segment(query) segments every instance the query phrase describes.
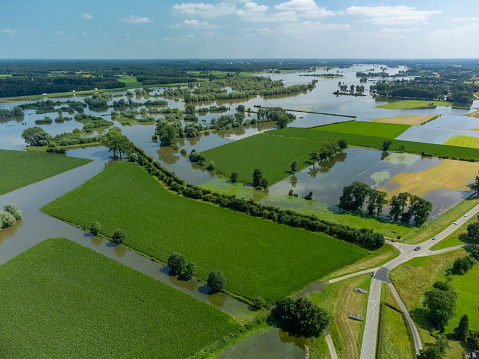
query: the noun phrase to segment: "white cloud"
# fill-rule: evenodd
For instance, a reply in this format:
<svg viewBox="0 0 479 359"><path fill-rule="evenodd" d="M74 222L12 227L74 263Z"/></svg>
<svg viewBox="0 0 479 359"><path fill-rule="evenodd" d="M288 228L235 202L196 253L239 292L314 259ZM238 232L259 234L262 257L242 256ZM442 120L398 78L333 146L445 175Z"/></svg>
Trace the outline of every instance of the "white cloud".
<svg viewBox="0 0 479 359"><path fill-rule="evenodd" d="M367 21L378 24L392 24L407 25L421 23L427 23L430 16L441 13L442 12L437 10L425 11L416 10L414 7L401 5L399 6L352 6L346 9L346 13L350 15L355 15L364 16L369 18Z"/></svg>
<svg viewBox="0 0 479 359"><path fill-rule="evenodd" d="M435 36L447 37L454 38L458 40L465 39L470 35L477 36L479 29L479 23L472 23L454 28L441 29L435 30L429 34Z"/></svg>
<svg viewBox="0 0 479 359"><path fill-rule="evenodd" d="M92 20L93 18L93 16L87 13L83 13L81 16L81 18L88 20Z"/></svg>
<svg viewBox="0 0 479 359"><path fill-rule="evenodd" d="M190 20L184 20L183 23L186 26L196 28L211 29L218 28L218 26L213 24L210 24L206 21L201 21L194 19Z"/></svg>
<svg viewBox="0 0 479 359"><path fill-rule="evenodd" d="M134 15L131 15L129 16L120 20L129 23L151 23L154 21L152 20L151 20L147 17L142 17Z"/></svg>
<svg viewBox="0 0 479 359"><path fill-rule="evenodd" d="M332 31L349 31L352 27L348 24L325 24L320 22L310 21L302 21L304 22L289 23L285 23L280 25L273 28L269 27L264 27L257 30L258 33L262 35L272 35L276 36L279 34L285 36L291 36L301 38L311 35L315 36L321 33L328 33Z"/></svg>
<svg viewBox="0 0 479 359"><path fill-rule="evenodd" d="M275 9L282 11L290 11L298 13L298 16L303 17L307 17L311 18L320 17L331 16L339 14L343 14L343 12L339 12L327 10L318 6L314 0L289 0L291 1L284 2L274 6Z"/></svg>
<svg viewBox="0 0 479 359"><path fill-rule="evenodd" d="M15 29L5 28L6 29L1 29L0 32L0 34L5 34L10 35L15 33L16 31Z"/></svg>
<svg viewBox="0 0 479 359"><path fill-rule="evenodd" d="M479 21L479 17L468 17L464 18L453 18L452 21L459 21L463 22L474 21Z"/></svg>
<svg viewBox="0 0 479 359"><path fill-rule="evenodd" d="M374 37L388 37L403 38L408 36L406 34L413 32L419 31L419 28L409 28L405 29L389 28L382 28L382 29L374 31L353 32L349 33L353 36L358 36L362 37L365 36L369 38Z"/></svg>
<svg viewBox="0 0 479 359"><path fill-rule="evenodd" d="M173 12L174 12L189 16L196 16L209 18L222 16L234 14L236 7L234 3L228 2L222 2L215 4L205 3L201 2L199 3L187 3L177 4L173 5Z"/></svg>
<svg viewBox="0 0 479 359"><path fill-rule="evenodd" d="M252 22L287 22L296 21L299 20L294 11L283 11L272 13L268 12L269 7L266 5L260 5L251 1L249 1L244 4L242 8L237 10L235 13L245 21Z"/></svg>

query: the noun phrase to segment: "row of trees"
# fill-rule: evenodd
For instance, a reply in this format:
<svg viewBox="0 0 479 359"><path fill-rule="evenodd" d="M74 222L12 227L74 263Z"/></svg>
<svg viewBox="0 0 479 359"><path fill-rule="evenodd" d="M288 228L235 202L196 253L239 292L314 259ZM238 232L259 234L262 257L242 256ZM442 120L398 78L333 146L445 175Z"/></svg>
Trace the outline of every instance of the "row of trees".
<svg viewBox="0 0 479 359"><path fill-rule="evenodd" d="M134 151L138 154L137 163L144 168L151 175L156 177L166 185L168 189L186 197L197 199L212 203L248 214L253 216L271 220L278 223L301 228L315 232L321 232L343 240L369 248L374 249L381 247L384 243L384 236L371 230L365 229L358 229L343 225L329 222L312 215L304 215L291 210L284 210L278 207L270 206L264 206L252 200L239 199L232 195L221 194L189 184L185 184L184 180L180 179L172 172L164 168L150 156L146 155L143 150L133 145Z"/></svg>
<svg viewBox="0 0 479 359"><path fill-rule="evenodd" d="M25 116L24 115L24 113L21 107L17 106L14 106L11 110L7 109L0 109L0 118L19 117Z"/></svg>
<svg viewBox="0 0 479 359"><path fill-rule="evenodd" d="M348 142L344 139L337 142L329 142L323 144L320 150L316 150L309 154L310 160L314 166L316 162L325 161L331 158L332 156L348 147Z"/></svg>
<svg viewBox="0 0 479 359"><path fill-rule="evenodd" d="M387 192L370 188L367 184L356 181L350 185L343 188L343 192L339 200L338 206L341 210L349 212L362 211L366 203L367 209L369 215L381 216L384 206L388 204L390 205L389 217L395 221L400 221L403 223L409 224L412 218L414 226L420 226L426 222L429 215L432 210L432 203L424 199L406 192L401 193L392 197L390 201L387 201Z"/></svg>

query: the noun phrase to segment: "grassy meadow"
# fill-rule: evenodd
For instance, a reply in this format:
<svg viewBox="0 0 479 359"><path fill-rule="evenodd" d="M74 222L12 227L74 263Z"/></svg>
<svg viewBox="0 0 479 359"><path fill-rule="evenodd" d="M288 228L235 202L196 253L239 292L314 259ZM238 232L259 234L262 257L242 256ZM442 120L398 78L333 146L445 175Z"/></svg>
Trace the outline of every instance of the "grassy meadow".
<svg viewBox="0 0 479 359"><path fill-rule="evenodd" d="M348 122L343 122L314 128L314 130L359 135L365 136L380 137L384 139L394 139L411 127L411 125L374 122L358 121L346 121Z"/></svg>
<svg viewBox="0 0 479 359"><path fill-rule="evenodd" d="M91 160L80 158L68 157L64 155L45 153L28 152L8 150L0 150L1 175L0 188L0 195L4 194L28 185L91 162Z"/></svg>
<svg viewBox="0 0 479 359"><path fill-rule="evenodd" d="M330 132L304 128L287 128L269 131L263 134L270 135L298 138L320 141L338 141L345 138L349 144L355 146L381 149L384 138L364 135ZM423 152L428 155L437 156L448 156L449 158L464 159L470 159L479 160L479 150L477 149L455 146L449 146L434 144L397 140L393 140L389 151L398 151L401 144L405 146L404 152L420 154Z"/></svg>
<svg viewBox="0 0 479 359"><path fill-rule="evenodd" d="M433 101L413 100L402 100L398 101L394 101L384 104L376 106L378 108L397 110L400 109L410 109L425 108L429 108L431 103L435 106L451 106L452 104L451 102L443 101Z"/></svg>
<svg viewBox="0 0 479 359"><path fill-rule="evenodd" d="M332 315L332 319L328 327L336 350L340 358L359 358L359 356L364 329L365 321L357 321L347 317L348 313L360 314L366 318L368 295L362 294L354 292L354 288L358 287L369 290L371 278L368 274L351 278L338 282L327 285L324 292L316 292L309 297L313 302L324 308Z"/></svg>
<svg viewBox="0 0 479 359"><path fill-rule="evenodd" d="M42 210L46 213L85 228L95 221L102 223L102 234L111 237L117 228L123 229L126 234L125 245L166 262L171 253L178 252L198 265L198 277L206 279L210 271L217 269L222 270L227 279L226 289L248 298L253 298L259 295L269 300L274 300L299 290L319 278L367 255L368 251L351 244L334 239L325 235L294 228L219 207L212 204L184 198L169 192L152 177L133 163L120 162L106 168L103 172L76 189L45 206Z"/></svg>
<svg viewBox="0 0 479 359"><path fill-rule="evenodd" d="M3 319L0 328L0 356L4 358L91 358L148 357L174 358L187 357L237 328L238 324L229 316L217 309L167 285L80 245L61 238L51 238L39 244L0 266L0 286L2 290L2 303L0 313Z"/></svg>
<svg viewBox="0 0 479 359"><path fill-rule="evenodd" d="M291 163L296 160L298 163L298 171L310 165L309 158L309 153L320 149L323 142L291 138L285 138L259 134L205 151L201 153L206 159L205 164L214 161L216 169L224 175L229 178L232 172L238 172L239 181L246 183L251 183L253 179L253 171L258 168L263 172L263 176L269 181L270 185L279 181L291 174Z"/></svg>
<svg viewBox="0 0 479 359"><path fill-rule="evenodd" d="M455 146L466 147L470 148L479 149L479 138L472 137L468 136L454 136L447 140L444 144L444 145Z"/></svg>

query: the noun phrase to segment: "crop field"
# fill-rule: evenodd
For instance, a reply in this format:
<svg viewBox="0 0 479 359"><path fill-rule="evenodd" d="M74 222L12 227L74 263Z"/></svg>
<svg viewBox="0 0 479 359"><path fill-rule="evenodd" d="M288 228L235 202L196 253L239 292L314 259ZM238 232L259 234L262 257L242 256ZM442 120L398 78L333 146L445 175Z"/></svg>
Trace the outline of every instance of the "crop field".
<svg viewBox="0 0 479 359"><path fill-rule="evenodd" d="M366 317L368 294L366 295L354 292L355 286L369 290L371 278L370 275L361 275L348 279L327 285L324 292L317 292L309 297L313 302L326 309L333 317L328 327L339 357L348 358L359 358L360 349L364 328L365 322L356 321L348 318L347 314L351 312Z"/></svg>
<svg viewBox="0 0 479 359"><path fill-rule="evenodd" d="M449 160L442 160L440 164L423 171L417 172L409 172L397 174L389 181L398 185L398 187L387 194L391 197L402 192L408 192L419 196L423 196L433 190L440 189L444 189L466 191L470 191L469 185L470 179L475 177L479 170L479 163Z"/></svg>
<svg viewBox="0 0 479 359"><path fill-rule="evenodd" d="M367 255L368 251L351 244L320 234L297 229L206 203L181 197L167 191L155 179L132 163L120 162L108 167L101 173L76 189L45 206L42 210L51 215L86 228L95 220L103 225L102 233L110 238L118 227L126 233L125 245L166 262L171 253L178 252L184 255L188 261L196 262L199 278L206 279L210 271L217 269L222 270L227 279L226 289L251 299L259 295L269 300L274 300L297 291L319 278Z"/></svg>
<svg viewBox="0 0 479 359"><path fill-rule="evenodd" d="M130 86L141 85L140 81L139 83L136 77L132 76L125 75L123 76L117 76L118 81L123 82L125 83L128 88Z"/></svg>
<svg viewBox="0 0 479 359"><path fill-rule="evenodd" d="M400 101L394 101L389 103L376 106L378 108L397 110L398 109L411 109L424 108L428 108L431 103L435 106L451 106L452 103L445 101L434 101L412 100L402 100Z"/></svg>
<svg viewBox="0 0 479 359"><path fill-rule="evenodd" d="M445 145L456 146L472 148L477 149L479 149L479 138L472 137L466 136L453 136L443 144Z"/></svg>
<svg viewBox="0 0 479 359"><path fill-rule="evenodd" d="M359 135L376 137L380 137L384 139L394 139L411 127L409 125L399 124L384 123L360 121L348 121L314 128L314 130Z"/></svg>
<svg viewBox="0 0 479 359"><path fill-rule="evenodd" d="M370 121L381 123L400 124L414 126L418 126L430 121L438 117L438 115L432 115L400 116L383 118L373 119Z"/></svg>
<svg viewBox="0 0 479 359"><path fill-rule="evenodd" d="M173 358L187 357L239 327L231 317L209 305L169 286L80 245L61 238L51 238L39 244L6 263L0 267L0 285L2 292L0 339L1 343L0 356L6 358L49 358L150 357Z"/></svg>
<svg viewBox="0 0 479 359"><path fill-rule="evenodd" d="M315 141L301 139L272 136L260 134L253 136L208 150L201 153L206 159L205 164L214 161L216 169L229 178L232 172L237 172L240 181L244 183L251 183L254 169L260 169L270 185L279 181L291 174L290 167L293 161L298 161L298 171L310 165L309 158L309 153L320 149L323 143Z"/></svg>
<svg viewBox="0 0 479 359"><path fill-rule="evenodd" d="M50 177L85 164L91 162L91 160L80 158L68 157L63 155L44 153L27 152L8 150L0 150L1 177L0 184L0 195L4 194L17 189Z"/></svg>
<svg viewBox="0 0 479 359"><path fill-rule="evenodd" d="M279 129L265 132L266 135L271 135L307 139L321 141L338 141L345 138L349 144L357 146L381 149L383 142L383 138L362 135L322 131L304 128L291 128ZM423 152L428 155L435 156L448 156L449 158L464 159L470 159L479 160L479 150L471 148L455 146L449 146L398 140L392 140L391 151L398 151L401 144L405 146L404 152L421 154Z"/></svg>

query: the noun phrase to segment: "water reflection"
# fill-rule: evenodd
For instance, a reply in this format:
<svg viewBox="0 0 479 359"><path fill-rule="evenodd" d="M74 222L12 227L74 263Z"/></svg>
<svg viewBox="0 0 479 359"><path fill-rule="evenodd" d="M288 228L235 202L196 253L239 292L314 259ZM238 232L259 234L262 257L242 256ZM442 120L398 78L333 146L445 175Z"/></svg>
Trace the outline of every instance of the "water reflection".
<svg viewBox="0 0 479 359"><path fill-rule="evenodd" d="M97 246L98 246L102 245L103 241L103 238L102 238L98 236L92 236L91 239L91 243Z"/></svg>
<svg viewBox="0 0 479 359"><path fill-rule="evenodd" d="M168 146L160 146L157 150L158 158L159 158L161 162L168 164L173 164L177 162L181 157L179 154L179 149L173 149L172 147Z"/></svg>
<svg viewBox="0 0 479 359"><path fill-rule="evenodd" d="M114 247L114 251L118 257L124 257L127 252L128 249L124 246L123 245L119 245Z"/></svg>
<svg viewBox="0 0 479 359"><path fill-rule="evenodd" d="M13 226L5 228L0 230L0 244L4 244L2 243L7 239L14 237L19 229L23 227L23 221L25 220L21 219L23 220L17 220L15 224Z"/></svg>

